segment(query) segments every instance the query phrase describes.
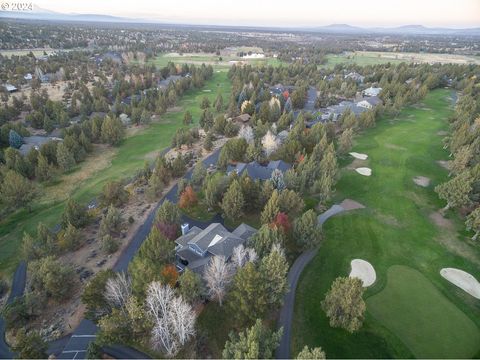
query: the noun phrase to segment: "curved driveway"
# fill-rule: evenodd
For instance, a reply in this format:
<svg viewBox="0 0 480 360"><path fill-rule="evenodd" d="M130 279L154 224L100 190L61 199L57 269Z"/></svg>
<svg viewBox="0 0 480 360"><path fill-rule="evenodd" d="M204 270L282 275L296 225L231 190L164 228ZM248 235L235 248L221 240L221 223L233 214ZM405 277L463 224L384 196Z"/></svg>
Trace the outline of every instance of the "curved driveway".
<svg viewBox="0 0 480 360"><path fill-rule="evenodd" d="M318 247L305 251L297 258L288 273L287 279L289 286L289 292L285 295L283 305L280 311L278 322L278 327L283 327L283 334L275 354L277 359L287 359L291 358L290 350L291 342L291 337L293 313L295 304L295 294L298 281L302 272L318 251ZM317 221L320 226L331 217L344 211L346 211L342 206L335 204L326 211L317 217Z"/></svg>

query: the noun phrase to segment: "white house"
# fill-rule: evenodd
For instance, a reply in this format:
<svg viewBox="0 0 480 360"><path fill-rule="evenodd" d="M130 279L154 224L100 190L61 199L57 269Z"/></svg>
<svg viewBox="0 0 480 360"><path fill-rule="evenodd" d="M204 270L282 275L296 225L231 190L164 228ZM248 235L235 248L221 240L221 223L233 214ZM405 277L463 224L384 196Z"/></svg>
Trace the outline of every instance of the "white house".
<svg viewBox="0 0 480 360"><path fill-rule="evenodd" d="M15 92L18 90L14 85L10 84L8 84L8 83L4 85L5 89L10 93Z"/></svg>
<svg viewBox="0 0 480 360"><path fill-rule="evenodd" d="M364 98L356 103L357 106L367 109L371 109L382 103L382 101L379 97L375 96L370 96L372 97L368 97Z"/></svg>
<svg viewBox="0 0 480 360"><path fill-rule="evenodd" d="M345 79L351 79L359 83L363 83L365 77L360 74L356 72L350 72L349 74L345 75Z"/></svg>
<svg viewBox="0 0 480 360"><path fill-rule="evenodd" d="M382 90L382 88L376 87L369 87L363 91L363 94L366 96L378 96Z"/></svg>
<svg viewBox="0 0 480 360"><path fill-rule="evenodd" d="M24 79L28 81L32 80L33 78L31 73L26 73L28 74L24 75Z"/></svg>

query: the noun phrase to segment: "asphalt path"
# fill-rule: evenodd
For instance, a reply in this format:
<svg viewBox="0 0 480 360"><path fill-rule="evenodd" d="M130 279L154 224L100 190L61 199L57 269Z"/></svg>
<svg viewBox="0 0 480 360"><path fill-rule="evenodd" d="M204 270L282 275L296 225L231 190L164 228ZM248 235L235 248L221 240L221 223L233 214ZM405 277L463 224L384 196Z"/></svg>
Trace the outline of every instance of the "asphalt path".
<svg viewBox="0 0 480 360"><path fill-rule="evenodd" d="M283 334L275 354L277 359L287 359L291 358L291 348L290 350L292 331L292 322L295 303L295 294L299 279L301 274L304 269L317 253L319 247L303 252L295 261L288 273L287 278L289 286L289 292L285 295L283 305L280 311L278 322L278 328L283 327ZM346 210L339 205L335 204L326 211L317 217L317 221L320 226L331 217Z"/></svg>
<svg viewBox="0 0 480 360"><path fill-rule="evenodd" d="M11 304L17 297L23 296L25 287L26 277L26 273L27 265L25 261L21 261L17 267L12 281L11 290L9 296L7 300L7 304ZM5 321L0 317L0 359L10 359L14 357L14 355L11 351L5 340Z"/></svg>

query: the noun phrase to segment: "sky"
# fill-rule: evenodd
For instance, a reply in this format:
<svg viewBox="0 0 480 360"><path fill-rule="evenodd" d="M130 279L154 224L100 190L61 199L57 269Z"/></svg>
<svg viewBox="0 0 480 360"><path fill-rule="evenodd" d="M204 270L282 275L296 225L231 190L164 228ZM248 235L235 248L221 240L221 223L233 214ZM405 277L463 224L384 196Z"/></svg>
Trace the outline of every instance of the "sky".
<svg viewBox="0 0 480 360"><path fill-rule="evenodd" d="M348 24L358 26L390 26L411 25L438 26L455 28L470 27L480 27L480 0L284 0L123 0L33 0L36 6L53 11L65 13L99 14L155 20L178 23L201 24L275 26L319 26L333 24Z"/></svg>

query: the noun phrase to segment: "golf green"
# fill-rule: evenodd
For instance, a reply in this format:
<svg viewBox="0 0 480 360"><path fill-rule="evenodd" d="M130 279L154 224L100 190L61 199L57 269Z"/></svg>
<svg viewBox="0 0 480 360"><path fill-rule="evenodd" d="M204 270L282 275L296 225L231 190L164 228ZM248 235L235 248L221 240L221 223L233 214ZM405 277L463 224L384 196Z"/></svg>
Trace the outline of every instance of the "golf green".
<svg viewBox="0 0 480 360"><path fill-rule="evenodd" d="M472 358L480 348L480 334L475 324L450 301L439 292L431 282L418 271L408 267L395 265L389 268L387 274L387 285L384 290L368 299L367 304L370 313L387 328L395 333L411 350L417 358ZM436 304L431 304L433 299ZM437 345L432 347L432 342Z"/></svg>

